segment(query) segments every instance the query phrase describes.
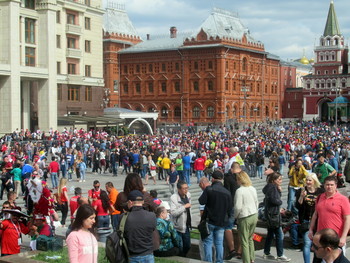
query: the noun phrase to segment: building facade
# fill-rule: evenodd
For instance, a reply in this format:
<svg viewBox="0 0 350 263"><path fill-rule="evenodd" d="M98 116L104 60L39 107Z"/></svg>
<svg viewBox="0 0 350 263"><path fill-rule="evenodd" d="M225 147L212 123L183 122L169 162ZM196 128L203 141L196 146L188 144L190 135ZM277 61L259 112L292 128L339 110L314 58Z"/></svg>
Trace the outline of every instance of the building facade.
<svg viewBox="0 0 350 263"><path fill-rule="evenodd" d="M228 11L215 8L208 18L201 25L199 31L192 34L178 34L176 27L170 27L170 36L154 39L149 35L147 40L119 52L120 66L120 97L121 107L139 111L154 112L159 112L159 122L164 124L173 123L184 125L228 124L234 122L250 122L280 119L281 110L279 99L280 94L279 83L279 58L266 52L262 43L254 39L240 21L237 14Z"/></svg>
<svg viewBox="0 0 350 263"><path fill-rule="evenodd" d="M45 131L57 128L57 116L68 114L100 114L104 111L102 106L97 107L94 100L102 101L104 83L102 69L102 18L101 1L97 0L73 1L61 0L44 0L40 1L30 0L17 1L11 0L0 0L0 7L0 59L0 120L0 133L9 133L17 129L40 129Z"/></svg>
<svg viewBox="0 0 350 263"><path fill-rule="evenodd" d="M318 46L315 47L315 61L312 74L310 74L304 77L303 88L303 103L304 107L303 118L307 120L315 119L319 119L322 121L335 121L336 115L340 121L342 117L346 117L344 112L339 109L336 111L334 107L330 103L340 96L349 97L350 88L349 90L350 80L348 70L348 47L345 43L344 37L341 33L337 18L333 1L331 1L328 13L327 21L325 27L323 35L320 38ZM330 111L329 106L334 109ZM340 100L343 102L346 100ZM347 121L347 119L342 120Z"/></svg>

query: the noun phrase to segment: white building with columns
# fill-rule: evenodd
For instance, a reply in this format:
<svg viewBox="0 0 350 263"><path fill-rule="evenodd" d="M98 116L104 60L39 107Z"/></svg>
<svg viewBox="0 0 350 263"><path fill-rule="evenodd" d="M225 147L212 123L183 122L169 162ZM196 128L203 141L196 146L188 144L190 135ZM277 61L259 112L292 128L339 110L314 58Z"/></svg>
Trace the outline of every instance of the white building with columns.
<svg viewBox="0 0 350 263"><path fill-rule="evenodd" d="M71 112L77 115L82 115L88 111L91 116L97 116L103 109L101 104L104 90L102 48L102 20L103 13L101 0L79 0L75 1L61 0L0 0L0 134L10 133L17 129L39 129L47 132L50 128L57 129L57 117Z"/></svg>

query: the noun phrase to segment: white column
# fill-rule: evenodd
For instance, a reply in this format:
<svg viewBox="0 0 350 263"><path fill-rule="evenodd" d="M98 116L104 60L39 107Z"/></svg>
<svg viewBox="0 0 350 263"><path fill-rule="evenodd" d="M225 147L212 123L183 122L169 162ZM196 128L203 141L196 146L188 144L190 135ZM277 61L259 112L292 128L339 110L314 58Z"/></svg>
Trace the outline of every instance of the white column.
<svg viewBox="0 0 350 263"><path fill-rule="evenodd" d="M22 94L21 98L22 102L22 128L25 129L30 129L30 107L31 109L30 101L31 85L30 81L22 81L22 89L21 87Z"/></svg>
<svg viewBox="0 0 350 263"><path fill-rule="evenodd" d="M21 108L20 93L20 70L19 63L20 57L20 52L19 44L20 46L19 35L19 1L10 1L5 3L1 3L2 10L0 19L2 20L3 25L1 30L2 37L1 42L1 46L3 49L2 56L10 65L10 76L6 76L0 77L0 132L1 134L13 132L17 128L21 128L21 119L20 112Z"/></svg>
<svg viewBox="0 0 350 263"><path fill-rule="evenodd" d="M38 22L38 27L40 31L38 35L38 43L42 43L38 47L38 55L37 57L39 65L45 65L48 69L48 79L39 82L38 97L38 126L43 131L48 131L50 128L57 129L57 83L56 78L57 74L56 63L56 5L55 1L47 0L49 1L42 1L40 8L38 8L39 17Z"/></svg>

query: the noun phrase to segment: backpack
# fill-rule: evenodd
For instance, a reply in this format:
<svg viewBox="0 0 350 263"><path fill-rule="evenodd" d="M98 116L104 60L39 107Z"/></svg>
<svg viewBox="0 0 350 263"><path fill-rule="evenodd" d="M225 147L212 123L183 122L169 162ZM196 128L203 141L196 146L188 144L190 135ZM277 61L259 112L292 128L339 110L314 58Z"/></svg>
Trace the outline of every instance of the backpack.
<svg viewBox="0 0 350 263"><path fill-rule="evenodd" d="M125 263L129 262L129 253L124 235L124 229L127 217L128 217L128 213L125 213L122 217L119 227L117 231L115 231L107 237L105 248L106 257L109 262L112 263L118 262L119 263Z"/></svg>

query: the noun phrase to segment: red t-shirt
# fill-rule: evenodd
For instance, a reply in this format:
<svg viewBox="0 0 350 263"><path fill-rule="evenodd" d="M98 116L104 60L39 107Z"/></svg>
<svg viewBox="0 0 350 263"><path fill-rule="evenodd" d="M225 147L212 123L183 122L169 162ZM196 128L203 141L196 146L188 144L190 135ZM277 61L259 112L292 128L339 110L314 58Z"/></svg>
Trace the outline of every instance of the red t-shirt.
<svg viewBox="0 0 350 263"><path fill-rule="evenodd" d="M77 201L80 196L73 196L75 197L71 197L69 205L70 205L71 219L72 219L76 218L74 216L74 212L77 210L78 206L78 201Z"/></svg>
<svg viewBox="0 0 350 263"><path fill-rule="evenodd" d="M54 161L52 161L49 165L49 169L50 173L57 173L59 170L59 166L58 162Z"/></svg>
<svg viewBox="0 0 350 263"><path fill-rule="evenodd" d="M39 235L44 235L50 237L52 235L51 228L48 224L45 223L41 229L40 230Z"/></svg>
<svg viewBox="0 0 350 263"><path fill-rule="evenodd" d="M62 202L68 202L68 198L67 200L65 193L67 193L67 188L68 187L64 186L61 191L60 200Z"/></svg>
<svg viewBox="0 0 350 263"><path fill-rule="evenodd" d="M97 216L102 216L109 215L109 211L104 209L102 205L102 203L101 199L99 199L93 202L93 206L94 206L97 212Z"/></svg>
<svg viewBox="0 0 350 263"><path fill-rule="evenodd" d="M20 247L18 243L18 241L21 231L24 235L29 233L29 228L22 223L13 224L11 220L4 220L2 223L2 230L3 230L1 242L1 253L4 254L16 254L20 253Z"/></svg>

